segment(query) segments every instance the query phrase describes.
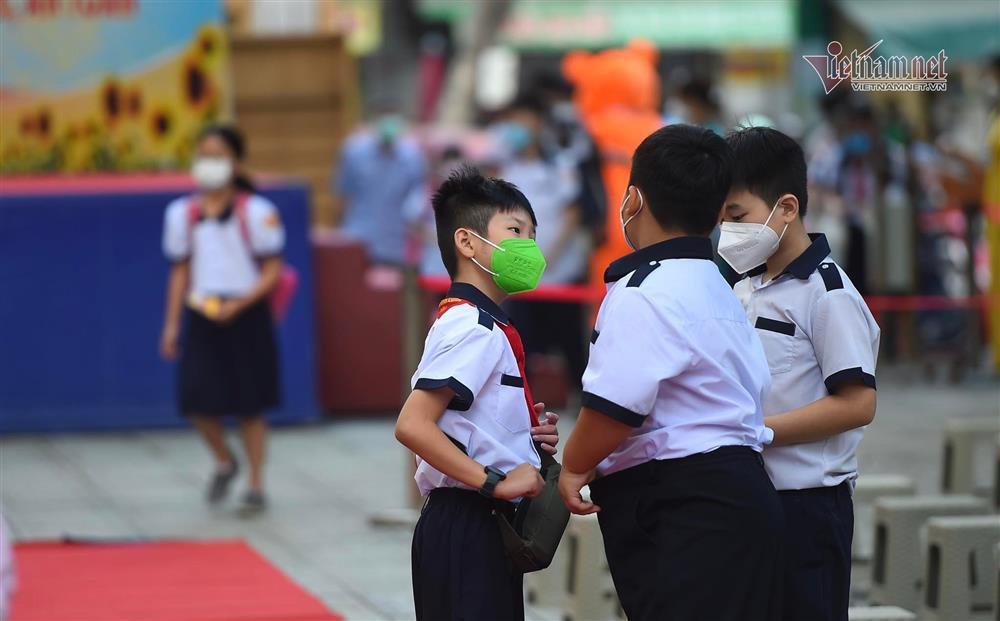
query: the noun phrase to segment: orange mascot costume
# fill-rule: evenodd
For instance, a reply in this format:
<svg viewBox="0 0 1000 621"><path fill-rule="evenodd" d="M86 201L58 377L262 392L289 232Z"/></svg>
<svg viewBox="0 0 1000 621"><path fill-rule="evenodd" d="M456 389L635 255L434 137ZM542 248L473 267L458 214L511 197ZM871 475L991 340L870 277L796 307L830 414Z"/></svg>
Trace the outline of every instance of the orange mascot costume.
<svg viewBox="0 0 1000 621"><path fill-rule="evenodd" d="M656 69L657 51L650 43L636 39L625 48L605 50L597 53L574 51L564 57L562 67L564 75L575 87L574 100L583 123L590 134L600 156L602 175L607 194L606 233L604 242L592 255L590 267L590 284L604 292L603 273L610 262L631 252L620 232L620 202L628 183L632 154L643 139L663 125L658 109L660 94L660 79Z"/></svg>

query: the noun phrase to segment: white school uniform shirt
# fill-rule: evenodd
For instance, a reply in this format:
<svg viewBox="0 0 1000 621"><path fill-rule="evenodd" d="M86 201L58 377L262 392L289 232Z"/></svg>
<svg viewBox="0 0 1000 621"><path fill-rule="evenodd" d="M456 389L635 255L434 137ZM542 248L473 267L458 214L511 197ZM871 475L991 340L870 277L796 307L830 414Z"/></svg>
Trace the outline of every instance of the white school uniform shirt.
<svg viewBox="0 0 1000 621"><path fill-rule="evenodd" d="M726 446L748 446L759 453L773 435L763 424L762 399L770 381L766 360L760 343L735 296L714 263L711 240L700 237L680 237L646 247L611 264L604 276L608 286L591 340L590 359L583 378L582 405L635 428L629 437L596 467L602 476L650 461L680 458Z"/></svg>
<svg viewBox="0 0 1000 621"><path fill-rule="evenodd" d="M502 309L474 286L455 282L449 290L447 298L459 298L470 303L452 306L434 322L426 338L423 355L411 382L413 389L449 388L455 395L438 422L438 427L470 457L484 466L494 466L505 473L526 462L538 469L541 464L530 434L531 416L525 396L524 381L511 346L499 324L509 324L509 319ZM415 480L422 496L439 487L472 488L445 475L417 456Z"/></svg>
<svg viewBox="0 0 1000 621"><path fill-rule="evenodd" d="M228 207L218 218L200 217L197 222L191 222L189 207L193 197L181 197L171 202L166 209L163 234L163 252L170 261L175 262L191 259L190 290L194 296L213 296L236 297L250 293L259 278L258 260L280 254L284 248L285 234L277 208L268 199L258 195L250 195L245 206L247 236L241 229L241 224L233 206Z"/></svg>
<svg viewBox="0 0 1000 621"><path fill-rule="evenodd" d="M846 383L860 383L875 389L875 369L880 337L880 330L862 297L847 276L829 256L830 248L824 235L810 235L813 243L779 275L766 282L762 281L765 265L758 268L735 285L735 291L762 341L772 376L772 387L764 403L764 416L775 415L802 407L834 393ZM763 455L767 470L777 490L793 490L835 486L857 478L856 450L864 431L858 428L814 442L766 448Z"/></svg>

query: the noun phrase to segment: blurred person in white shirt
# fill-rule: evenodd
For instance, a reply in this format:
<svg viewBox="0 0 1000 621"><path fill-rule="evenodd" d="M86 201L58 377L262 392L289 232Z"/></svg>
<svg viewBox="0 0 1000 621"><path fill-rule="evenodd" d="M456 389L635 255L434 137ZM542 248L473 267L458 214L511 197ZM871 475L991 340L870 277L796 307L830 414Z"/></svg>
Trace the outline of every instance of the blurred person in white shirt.
<svg viewBox="0 0 1000 621"><path fill-rule="evenodd" d="M509 108L493 128L507 156L499 168L498 176L516 185L530 201L538 218L537 241L547 261L547 268L541 280L542 284L562 285L580 283L585 278L591 245L590 235L583 223L579 201L581 186L577 168L550 157L543 151L541 138L544 120L544 106L534 97L520 96ZM509 310L524 339L528 355L558 352L566 357L569 383L578 385L585 366L585 340L583 332L583 309L580 303L515 301L509 302Z"/></svg>

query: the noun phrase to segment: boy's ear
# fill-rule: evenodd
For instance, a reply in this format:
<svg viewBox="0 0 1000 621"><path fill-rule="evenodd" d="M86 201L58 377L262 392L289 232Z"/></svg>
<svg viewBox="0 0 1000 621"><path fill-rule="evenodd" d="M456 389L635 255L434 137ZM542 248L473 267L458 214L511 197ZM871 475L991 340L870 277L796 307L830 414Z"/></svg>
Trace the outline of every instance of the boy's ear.
<svg viewBox="0 0 1000 621"><path fill-rule="evenodd" d="M645 207L644 202L644 198L641 194L641 192L635 185L628 185L622 203L619 208L623 213L625 220L638 213L641 208Z"/></svg>
<svg viewBox="0 0 1000 621"><path fill-rule="evenodd" d="M474 256L475 252L472 241L473 237L467 229L460 228L455 231L454 240L458 253L468 259L470 259Z"/></svg>
<svg viewBox="0 0 1000 621"><path fill-rule="evenodd" d="M779 211L778 215L783 222L790 223L799 217L799 205L797 197L793 194L787 193L780 197L777 204Z"/></svg>

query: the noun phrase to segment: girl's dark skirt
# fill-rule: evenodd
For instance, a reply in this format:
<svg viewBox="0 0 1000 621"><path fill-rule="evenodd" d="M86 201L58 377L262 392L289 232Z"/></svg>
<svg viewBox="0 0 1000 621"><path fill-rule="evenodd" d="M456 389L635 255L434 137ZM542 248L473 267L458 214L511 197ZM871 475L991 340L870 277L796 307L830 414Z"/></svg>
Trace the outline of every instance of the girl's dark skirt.
<svg viewBox="0 0 1000 621"><path fill-rule="evenodd" d="M255 417L267 410L278 406L280 402L280 386L278 356L273 323L267 303L262 301L247 309L228 324L220 324L189 308L185 312L185 326L179 370L179 401L181 413L185 416L220 416Z"/></svg>
<svg viewBox="0 0 1000 621"><path fill-rule="evenodd" d="M593 501L602 508L598 516L611 573L624 610L631 621L769 621L780 618L782 578L782 535L784 524L781 503L758 454L748 447L723 447L711 452L678 459L653 461L597 479L590 484Z"/></svg>

